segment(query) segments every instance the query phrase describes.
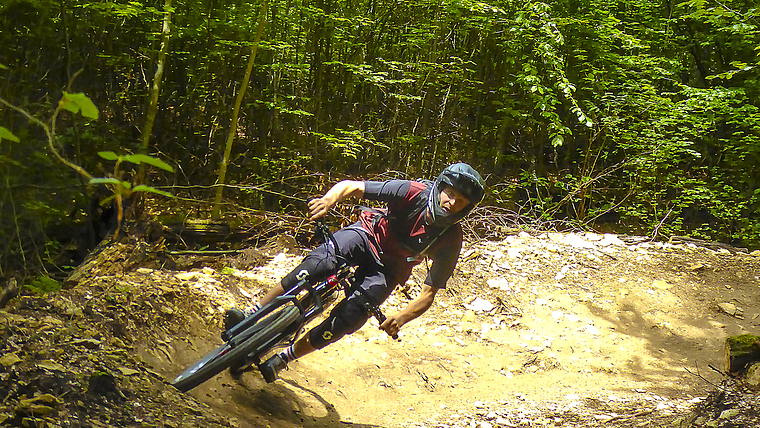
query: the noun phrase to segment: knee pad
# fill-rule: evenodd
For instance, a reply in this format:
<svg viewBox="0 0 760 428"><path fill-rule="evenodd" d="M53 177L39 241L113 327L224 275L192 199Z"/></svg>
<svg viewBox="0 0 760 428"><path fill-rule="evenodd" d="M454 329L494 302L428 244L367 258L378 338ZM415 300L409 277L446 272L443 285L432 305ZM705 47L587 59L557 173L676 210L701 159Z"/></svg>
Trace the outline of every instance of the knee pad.
<svg viewBox="0 0 760 428"><path fill-rule="evenodd" d="M358 298L353 297L339 303L331 312L327 319L309 332L309 340L312 346L317 349L321 349L330 344L335 342L344 336L353 333L365 324L369 316L363 304Z"/></svg>

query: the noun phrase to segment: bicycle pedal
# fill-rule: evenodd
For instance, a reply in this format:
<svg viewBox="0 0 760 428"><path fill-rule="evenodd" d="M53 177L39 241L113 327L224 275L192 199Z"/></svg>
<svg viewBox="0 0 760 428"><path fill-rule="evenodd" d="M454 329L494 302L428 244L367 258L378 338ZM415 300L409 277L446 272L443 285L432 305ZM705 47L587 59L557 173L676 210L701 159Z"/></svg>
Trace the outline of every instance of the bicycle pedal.
<svg viewBox="0 0 760 428"><path fill-rule="evenodd" d="M230 374L233 379L238 380L241 378L244 373L249 372L254 370L252 365L247 365L245 366L234 366L229 368L229 370Z"/></svg>

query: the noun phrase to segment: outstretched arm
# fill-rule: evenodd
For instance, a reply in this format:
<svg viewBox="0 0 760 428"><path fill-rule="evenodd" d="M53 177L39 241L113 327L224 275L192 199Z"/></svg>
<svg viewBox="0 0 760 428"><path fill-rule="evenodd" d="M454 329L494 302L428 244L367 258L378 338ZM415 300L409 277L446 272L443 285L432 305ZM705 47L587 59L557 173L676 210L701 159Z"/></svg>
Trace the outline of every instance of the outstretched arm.
<svg viewBox="0 0 760 428"><path fill-rule="evenodd" d="M423 283L421 294L406 307L406 308L395 314L388 316L385 322L380 325L380 329L392 336L396 335L402 326L408 322L420 316L430 308L434 300L436 294L439 289Z"/></svg>
<svg viewBox="0 0 760 428"><path fill-rule="evenodd" d="M309 201L308 205L310 213L310 220L314 220L321 217L325 216L332 207L338 203L343 201L349 197L354 196L360 198L364 196L365 185L363 181L358 181L344 180L334 185L325 195L320 198L316 198Z"/></svg>

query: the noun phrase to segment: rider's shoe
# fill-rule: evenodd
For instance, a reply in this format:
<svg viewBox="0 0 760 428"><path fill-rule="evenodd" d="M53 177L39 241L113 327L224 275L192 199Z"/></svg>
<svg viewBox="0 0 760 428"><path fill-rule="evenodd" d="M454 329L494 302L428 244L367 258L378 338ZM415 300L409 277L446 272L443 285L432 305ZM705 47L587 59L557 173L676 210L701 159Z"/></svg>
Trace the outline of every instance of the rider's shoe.
<svg viewBox="0 0 760 428"><path fill-rule="evenodd" d="M224 325L225 331L230 329L245 319L248 315L252 314L256 310L253 308L242 310L234 307L226 310L224 316Z"/></svg>
<svg viewBox="0 0 760 428"><path fill-rule="evenodd" d="M271 383L275 381L278 377L278 373L283 369L287 367L287 363L283 357L278 354L276 354L260 365L259 364L259 369L267 383Z"/></svg>

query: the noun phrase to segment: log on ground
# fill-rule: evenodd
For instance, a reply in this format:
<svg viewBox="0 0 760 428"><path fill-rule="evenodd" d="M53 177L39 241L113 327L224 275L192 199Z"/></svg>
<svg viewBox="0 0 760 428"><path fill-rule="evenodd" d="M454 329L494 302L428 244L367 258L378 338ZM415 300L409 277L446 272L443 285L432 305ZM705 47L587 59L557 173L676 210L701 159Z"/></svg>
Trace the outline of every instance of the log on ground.
<svg viewBox="0 0 760 428"><path fill-rule="evenodd" d="M745 375L748 368L754 363L760 362L760 336L746 334L727 338L725 344L725 357L724 364L726 372L733 375Z"/></svg>

